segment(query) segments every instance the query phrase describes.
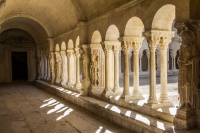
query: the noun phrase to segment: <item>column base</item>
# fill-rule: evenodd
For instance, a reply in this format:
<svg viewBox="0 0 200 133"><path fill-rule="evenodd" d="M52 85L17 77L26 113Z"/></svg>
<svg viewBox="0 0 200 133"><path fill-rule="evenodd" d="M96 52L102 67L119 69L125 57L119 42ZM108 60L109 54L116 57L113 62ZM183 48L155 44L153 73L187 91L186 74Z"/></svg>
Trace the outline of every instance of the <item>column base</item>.
<svg viewBox="0 0 200 133"><path fill-rule="evenodd" d="M66 86L67 83L64 81L62 82L61 83L62 86Z"/></svg>
<svg viewBox="0 0 200 133"><path fill-rule="evenodd" d="M73 87L74 85L75 84L71 81L70 80L67 84L68 87Z"/></svg>
<svg viewBox="0 0 200 133"><path fill-rule="evenodd" d="M101 94L101 97L107 98L113 94L114 93L110 90L112 89L108 89L106 90L105 88L104 90Z"/></svg>
<svg viewBox="0 0 200 133"><path fill-rule="evenodd" d="M173 106L173 104L167 95L161 95L159 99L157 100L161 103L171 103Z"/></svg>
<svg viewBox="0 0 200 133"><path fill-rule="evenodd" d="M75 88L80 89L81 88L81 84L82 83L78 82L75 84Z"/></svg>
<svg viewBox="0 0 200 133"><path fill-rule="evenodd" d="M59 84L61 81L61 79L56 79L55 83Z"/></svg>
<svg viewBox="0 0 200 133"><path fill-rule="evenodd" d="M88 96L89 92L88 92L90 85L90 81L88 80L82 80L81 83L82 84L82 88L80 90L80 95Z"/></svg>
<svg viewBox="0 0 200 133"><path fill-rule="evenodd" d="M124 101L127 96L131 96L132 95L128 92L123 92L121 96L120 95L120 99L124 99Z"/></svg>
<svg viewBox="0 0 200 133"><path fill-rule="evenodd" d="M158 104L158 100L155 98L156 99L150 98L149 98L147 102L149 104Z"/></svg>
<svg viewBox="0 0 200 133"><path fill-rule="evenodd" d="M114 87L112 91L115 93L120 92L121 91L119 87Z"/></svg>
<svg viewBox="0 0 200 133"><path fill-rule="evenodd" d="M192 129L196 127L196 120L195 111L194 109L190 109L182 108L184 109L179 109L177 110L177 114L175 116L173 120L174 128L177 129Z"/></svg>
<svg viewBox="0 0 200 133"><path fill-rule="evenodd" d="M139 93L133 93L131 97L131 99L136 100L144 100L145 99L142 95L142 94L138 92Z"/></svg>

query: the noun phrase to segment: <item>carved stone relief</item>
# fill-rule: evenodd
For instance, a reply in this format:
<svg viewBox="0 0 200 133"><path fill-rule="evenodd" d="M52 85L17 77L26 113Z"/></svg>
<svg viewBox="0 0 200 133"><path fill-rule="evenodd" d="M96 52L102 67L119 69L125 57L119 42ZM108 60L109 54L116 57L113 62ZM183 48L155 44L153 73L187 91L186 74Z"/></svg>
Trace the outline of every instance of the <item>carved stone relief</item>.
<svg viewBox="0 0 200 133"><path fill-rule="evenodd" d="M91 57L90 68L90 72L91 84L95 86L98 86L99 84L99 75L98 60L98 55L97 51L92 53L91 52Z"/></svg>

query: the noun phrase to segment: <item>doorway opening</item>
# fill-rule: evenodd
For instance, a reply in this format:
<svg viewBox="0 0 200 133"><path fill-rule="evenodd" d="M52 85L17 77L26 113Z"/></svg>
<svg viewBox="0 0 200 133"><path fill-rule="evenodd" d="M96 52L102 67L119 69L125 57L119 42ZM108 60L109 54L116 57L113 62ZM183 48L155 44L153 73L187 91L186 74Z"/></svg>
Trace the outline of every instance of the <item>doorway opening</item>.
<svg viewBox="0 0 200 133"><path fill-rule="evenodd" d="M28 72L27 57L27 52L13 52L11 53L12 67L12 80L28 80Z"/></svg>

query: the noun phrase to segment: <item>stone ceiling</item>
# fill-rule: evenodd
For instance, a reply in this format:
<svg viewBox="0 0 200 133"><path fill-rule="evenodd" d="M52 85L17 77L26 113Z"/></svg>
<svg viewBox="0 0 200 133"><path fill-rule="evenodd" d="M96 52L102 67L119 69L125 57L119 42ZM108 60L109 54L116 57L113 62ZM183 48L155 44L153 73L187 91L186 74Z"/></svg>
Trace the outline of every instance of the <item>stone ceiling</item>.
<svg viewBox="0 0 200 133"><path fill-rule="evenodd" d="M11 28L20 28L26 30L31 30L27 32L37 33L40 32L42 37L48 36L49 37L55 37L62 34L75 28L79 22L83 21L84 22L91 20L108 12L126 3L135 0L6 0L6 5L3 7L0 22L1 25L5 30ZM43 33L46 32L46 35ZM136 0L134 1L140 1Z"/></svg>

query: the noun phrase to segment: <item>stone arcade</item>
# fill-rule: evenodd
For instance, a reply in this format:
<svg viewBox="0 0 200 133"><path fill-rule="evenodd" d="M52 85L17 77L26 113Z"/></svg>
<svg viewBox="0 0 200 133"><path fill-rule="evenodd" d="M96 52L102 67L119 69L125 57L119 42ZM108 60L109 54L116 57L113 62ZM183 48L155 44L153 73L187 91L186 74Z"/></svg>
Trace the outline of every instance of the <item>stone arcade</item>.
<svg viewBox="0 0 200 133"><path fill-rule="evenodd" d="M200 128L200 18L200 2L197 0L91 0L61 0L57 1L37 0L0 0L0 23L1 27L0 32L0 83L14 82L16 80L20 80L33 81L35 85L100 116L122 127L135 132L175 132L175 130L191 130L195 128ZM174 107L172 102L168 95L168 75L178 75L178 92L180 100L180 107ZM145 98L139 84L140 77L149 77L149 98ZM160 86L157 90L156 81L159 77L160 81ZM101 102L105 102L108 106L102 106ZM156 123L160 122L163 126L162 128ZM168 113L174 109L176 113ZM109 108L109 105L119 109ZM157 96L158 89L161 91Z"/></svg>

